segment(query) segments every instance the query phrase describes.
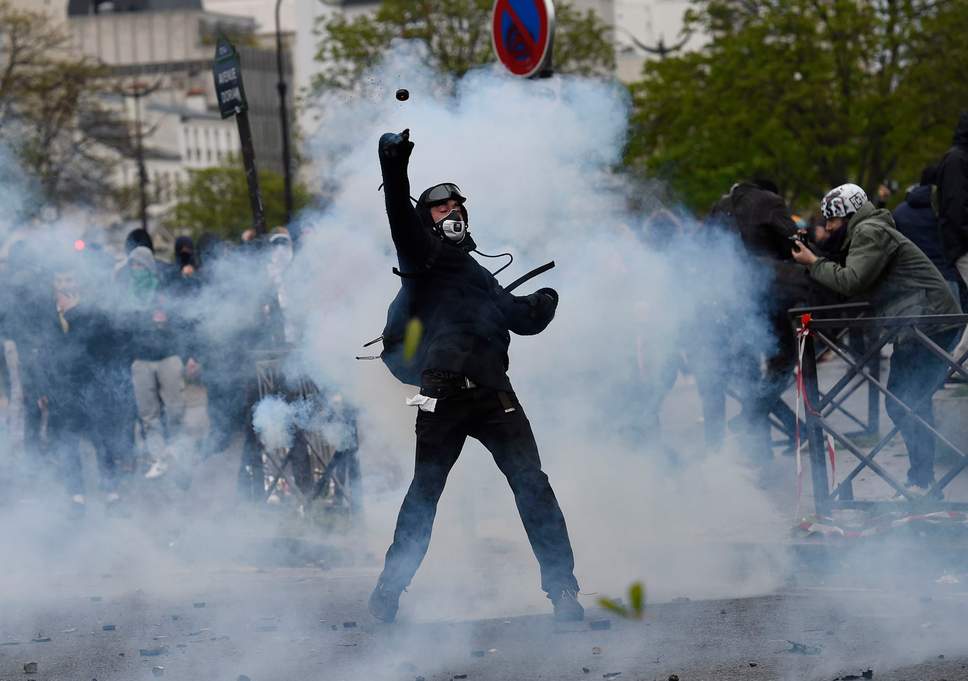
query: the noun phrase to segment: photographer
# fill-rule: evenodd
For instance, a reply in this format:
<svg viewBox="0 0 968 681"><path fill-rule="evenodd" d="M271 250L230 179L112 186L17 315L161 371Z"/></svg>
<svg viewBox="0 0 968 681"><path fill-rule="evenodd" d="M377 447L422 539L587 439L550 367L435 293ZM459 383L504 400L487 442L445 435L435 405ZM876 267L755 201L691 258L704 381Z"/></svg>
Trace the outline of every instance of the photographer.
<svg viewBox="0 0 968 681"><path fill-rule="evenodd" d="M874 207L860 186L845 183L827 193L820 204L824 225L817 227L817 242L830 257L819 257L799 242L794 243L793 258L806 267L815 281L843 296L868 300L878 317L960 314L960 306L938 270L918 247L897 231L890 211ZM916 412L926 423L933 424L933 406L928 394L946 369L946 365L913 337L913 331L904 331L895 340L887 389L910 407L926 401ZM927 490L934 482L934 439L930 431L912 418L893 400L887 398L887 412L902 434L909 456L908 485ZM949 351L956 340L958 329L949 325L931 328L929 335L938 346Z"/></svg>

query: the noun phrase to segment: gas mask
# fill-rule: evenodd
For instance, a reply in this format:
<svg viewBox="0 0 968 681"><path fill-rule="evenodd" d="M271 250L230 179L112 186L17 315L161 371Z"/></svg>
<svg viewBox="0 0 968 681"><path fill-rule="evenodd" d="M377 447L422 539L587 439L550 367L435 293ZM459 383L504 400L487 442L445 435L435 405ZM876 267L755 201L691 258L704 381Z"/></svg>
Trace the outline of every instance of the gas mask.
<svg viewBox="0 0 968 681"><path fill-rule="evenodd" d="M455 243L460 243L465 237L467 233L467 225L461 212L459 209L455 209L436 225L441 234L448 240Z"/></svg>

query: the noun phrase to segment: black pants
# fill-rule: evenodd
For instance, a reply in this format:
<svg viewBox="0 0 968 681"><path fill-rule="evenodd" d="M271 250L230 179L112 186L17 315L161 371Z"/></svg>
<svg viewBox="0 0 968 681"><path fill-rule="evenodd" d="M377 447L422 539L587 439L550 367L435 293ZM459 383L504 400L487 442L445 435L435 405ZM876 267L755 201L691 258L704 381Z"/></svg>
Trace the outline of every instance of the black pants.
<svg viewBox="0 0 968 681"><path fill-rule="evenodd" d="M947 372L947 364L918 342L913 340L895 343L891 359L887 389L913 409L921 400L926 402L915 412L927 423L934 427L933 403L929 396L933 394L936 384ZM926 487L934 482L935 439L930 430L912 418L893 400L886 398L886 410L900 432L908 451L910 466L907 476L910 483ZM958 340L959 330L950 330L930 337L942 349L950 351Z"/></svg>
<svg viewBox="0 0 968 681"><path fill-rule="evenodd" d="M574 559L564 518L546 474L542 471L538 452L530 424L514 394L483 388L472 388L438 400L435 412L418 411L416 425L416 460L414 477L399 513L393 542L388 551L381 581L393 588L406 588L427 552L438 502L450 471L457 459L468 436L478 439L490 452L510 486L529 541L540 565L542 589L551 595L566 589L577 591L578 585L574 575Z"/></svg>

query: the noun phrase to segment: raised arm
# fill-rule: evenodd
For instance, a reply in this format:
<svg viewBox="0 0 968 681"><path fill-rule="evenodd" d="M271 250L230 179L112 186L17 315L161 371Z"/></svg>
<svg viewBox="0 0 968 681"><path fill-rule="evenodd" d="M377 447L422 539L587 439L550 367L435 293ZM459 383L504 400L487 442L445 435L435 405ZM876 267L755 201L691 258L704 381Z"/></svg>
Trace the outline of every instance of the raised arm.
<svg viewBox="0 0 968 681"><path fill-rule="evenodd" d="M393 241L399 255L408 260L415 266L419 267L430 257L434 249L433 235L421 222L410 199L410 185L407 173L409 158L414 145L409 139L409 130L405 130L401 133L386 133L379 139L379 151L386 208Z"/></svg>

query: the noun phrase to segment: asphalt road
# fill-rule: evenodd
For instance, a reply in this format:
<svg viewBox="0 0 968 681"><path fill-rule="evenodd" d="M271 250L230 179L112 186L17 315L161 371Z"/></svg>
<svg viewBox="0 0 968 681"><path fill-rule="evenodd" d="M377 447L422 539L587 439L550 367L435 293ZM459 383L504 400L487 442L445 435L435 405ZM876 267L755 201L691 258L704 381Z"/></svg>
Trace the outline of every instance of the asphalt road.
<svg viewBox="0 0 968 681"><path fill-rule="evenodd" d="M943 538L944 556L930 548L931 543L862 543L849 552L808 547L794 552L788 579L780 588L742 599L648 602L644 621L624 620L595 608L596 595L582 597L589 610L585 624L555 625L534 586L534 566L497 546L487 546L492 565L454 568L445 584L427 570L403 600L399 622L390 626L372 621L364 604L377 575L378 555L285 539L292 527L261 511L250 517L233 502L235 464L212 460L199 469L189 501L160 485L130 490L130 517L105 517L95 502L86 520L71 521L45 499L39 483L8 481L0 505L0 681L136 681L159 678L193 681L293 681L307 679L333 681L469 681L585 679L686 680L742 679L828 681L861 677L915 681L968 680L968 555ZM666 406L672 441L698 437L694 388L680 385ZM777 459L784 481L768 490L779 508L790 507L789 459ZM722 548L750 556L747 562L722 562L739 570L753 569L759 557L778 553L724 543ZM467 521L445 513L444 530ZM689 557L675 560L675 569L689 570ZM501 591L518 584L525 586L510 595ZM535 597L517 601L519 591ZM884 459L896 468L904 461Z"/></svg>
<svg viewBox="0 0 968 681"><path fill-rule="evenodd" d="M157 571L138 589L132 576L59 574L51 579L48 588L19 597L6 593L0 617L0 679L125 681L150 678L267 681L299 679L445 680L552 679L682 679L833 679L872 670L876 679L968 679L968 593L961 584L935 584L914 590L870 589L815 585L789 588L775 594L747 599L649 604L644 621L624 620L591 607L586 623L558 625L546 614L479 620L413 621L408 614L407 593L399 622L390 626L370 620L363 605L376 573L366 568L277 567L273 568L195 568ZM606 620L608 629L593 630L591 622ZM37 662L37 673L24 673L24 664ZM796 652L790 640L806 646Z"/></svg>

